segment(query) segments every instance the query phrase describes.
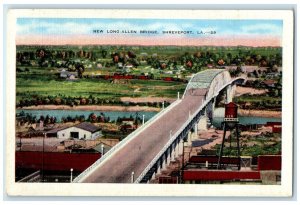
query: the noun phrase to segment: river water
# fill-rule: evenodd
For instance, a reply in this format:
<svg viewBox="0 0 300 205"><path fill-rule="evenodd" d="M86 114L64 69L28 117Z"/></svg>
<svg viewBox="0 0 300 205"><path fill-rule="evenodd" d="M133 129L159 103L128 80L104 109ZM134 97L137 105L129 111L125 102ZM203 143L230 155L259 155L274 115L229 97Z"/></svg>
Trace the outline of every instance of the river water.
<svg viewBox="0 0 300 205"><path fill-rule="evenodd" d="M134 112L112 111L91 111L69 110L26 110L18 109L16 112L17 114L23 111L26 114L31 114L32 116L36 116L38 120L41 116L47 116L47 115L51 116L56 117L57 121L60 122L62 117L66 118L66 117L70 116L72 117L79 116L83 115L86 120L90 114L93 113L99 116L100 116L102 112L105 116L110 118L110 121L114 121L118 119L119 117L121 118L125 117L126 118L131 117L135 118L137 114L139 118L142 118L142 115L146 116L145 117L145 121L147 121L154 116L157 112ZM255 117L251 117L239 116L239 123L242 124L246 125L253 124L264 124L267 122L281 122L281 118L277 118ZM214 126L219 127L221 126L221 122L223 121L223 117L214 116L213 123Z"/></svg>
<svg viewBox="0 0 300 205"><path fill-rule="evenodd" d="M239 122L239 124L245 125L258 124L265 124L268 122L281 122L281 118L265 117L246 116L238 116ZM223 121L224 120L225 110L224 108L217 108L214 110L213 117L213 121L212 123L215 127L220 128Z"/></svg>
<svg viewBox="0 0 300 205"><path fill-rule="evenodd" d="M245 125L258 124L266 124L268 122L281 122L281 118L270 118L262 117L244 116L240 116L238 117L239 121L239 124ZM215 127L220 128L221 128L221 125L224 119L224 118L219 117L215 117L214 119L213 117L213 121L212 123Z"/></svg>
<svg viewBox="0 0 300 205"><path fill-rule="evenodd" d="M71 117L79 116L83 115L86 120L90 114L93 113L99 116L103 113L105 117L109 117L110 121L114 121L118 119L119 117L122 118L127 118L131 117L136 118L136 115L140 118L142 119L142 115L146 116L145 117L145 121L146 121L153 117L157 112L129 112L123 111L125 112L115 111L91 111L71 110L25 110L19 109L15 112L18 114L22 112L22 111L26 114L31 114L32 116L36 116L38 120L39 119L41 115L42 116L46 117L48 114L51 118L51 116L56 117L57 121L60 122L62 117L66 118L66 117L70 116Z"/></svg>

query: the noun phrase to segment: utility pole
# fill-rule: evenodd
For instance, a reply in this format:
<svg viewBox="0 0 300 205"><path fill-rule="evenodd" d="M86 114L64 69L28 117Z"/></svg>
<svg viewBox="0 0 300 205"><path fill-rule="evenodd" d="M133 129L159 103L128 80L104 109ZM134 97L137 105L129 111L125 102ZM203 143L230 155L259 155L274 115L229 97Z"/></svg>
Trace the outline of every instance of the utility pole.
<svg viewBox="0 0 300 205"><path fill-rule="evenodd" d="M134 174L136 173L132 172L131 175L131 183L134 183Z"/></svg>
<svg viewBox="0 0 300 205"><path fill-rule="evenodd" d="M70 171L70 183L72 183L73 179L73 168L71 168Z"/></svg>
<svg viewBox="0 0 300 205"><path fill-rule="evenodd" d="M146 124L145 123L145 115L143 113L142 118L142 125Z"/></svg>
<svg viewBox="0 0 300 205"><path fill-rule="evenodd" d="M19 137L20 139L20 152L22 148L22 145L21 136Z"/></svg>
<svg viewBox="0 0 300 205"><path fill-rule="evenodd" d="M101 144L101 151L102 157L104 154L104 146L105 145Z"/></svg>
<svg viewBox="0 0 300 205"><path fill-rule="evenodd" d="M43 139L42 154L42 182L44 182L44 143L45 145L44 141L46 136L46 133L44 133Z"/></svg>
<svg viewBox="0 0 300 205"><path fill-rule="evenodd" d="M182 147L183 145L182 150L182 159L181 174L181 182L182 184L184 180L183 179L184 165L184 144L185 140L183 138L182 140Z"/></svg>

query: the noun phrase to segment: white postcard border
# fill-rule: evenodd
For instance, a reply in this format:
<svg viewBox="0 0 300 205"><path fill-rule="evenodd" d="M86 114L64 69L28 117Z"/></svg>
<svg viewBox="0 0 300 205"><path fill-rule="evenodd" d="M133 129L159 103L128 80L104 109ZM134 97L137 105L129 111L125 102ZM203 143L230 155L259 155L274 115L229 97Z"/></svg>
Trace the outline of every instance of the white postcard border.
<svg viewBox="0 0 300 205"><path fill-rule="evenodd" d="M108 10L66 9L62 10L54 9L50 10L46 9L31 9L25 10L21 9L19 10L10 10L8 14L8 20L6 58L7 63L6 72L7 85L5 85L6 93L6 151L6 186L8 195L29 196L248 196L266 196L279 197L292 195L293 169L293 61L293 12L287 10L283 11L261 10L257 11L235 10L230 11L218 10L217 17L214 10L132 10L114 9ZM274 19L283 20L283 34L282 38L283 54L283 73L282 120L283 124L282 131L282 181L281 185L194 185L182 184L178 185L138 184L81 184L29 183L15 183L14 175L15 149L15 95L16 91L15 66L15 58L16 48L15 44L16 24L16 19L22 17L89 18L124 18L155 18L168 19L174 17L180 19Z"/></svg>

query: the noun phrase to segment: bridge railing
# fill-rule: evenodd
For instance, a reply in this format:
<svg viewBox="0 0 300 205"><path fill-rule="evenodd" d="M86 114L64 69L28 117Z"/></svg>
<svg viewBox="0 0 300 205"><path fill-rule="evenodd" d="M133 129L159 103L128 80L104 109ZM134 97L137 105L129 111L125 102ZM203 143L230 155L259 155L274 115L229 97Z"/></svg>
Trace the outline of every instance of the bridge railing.
<svg viewBox="0 0 300 205"><path fill-rule="evenodd" d="M180 128L171 138L162 149L153 159L136 180L135 183L140 183L140 182L150 170L157 162L161 157L167 150L171 145L176 138L179 137L179 136L192 120L193 119L194 119L199 112L206 106L209 101L208 99L207 101L203 102L201 106L199 108L193 115L189 116L189 118Z"/></svg>
<svg viewBox="0 0 300 205"><path fill-rule="evenodd" d="M164 109L163 109L140 127L131 133L124 139L114 146L98 160L89 167L79 175L73 180L74 183L79 182L80 182L86 178L94 169L98 168L99 165L111 157L113 154L114 153L119 150L123 147L130 141L133 139L145 129L151 125L152 123L174 107L181 102L181 99L178 99L172 103L167 107Z"/></svg>
<svg viewBox="0 0 300 205"><path fill-rule="evenodd" d="M180 135L183 131L188 125L197 115L202 109L206 107L213 97L210 98L205 100L202 104L197 110L197 111L192 114L189 118L180 128L170 139L162 149L153 159L149 164L143 171L140 175L135 181L134 183L140 183L153 166L154 166L161 157L167 150L171 145L176 138L180 136ZM244 79L244 80L246 79L242 77L238 77L232 80L226 85L222 86L218 93L227 86L228 86L228 84L232 84L235 81L239 79Z"/></svg>
<svg viewBox="0 0 300 205"><path fill-rule="evenodd" d="M191 83L193 79L196 74L192 74L192 75L187 85L183 94L183 98L185 96L188 89L189 84Z"/></svg>

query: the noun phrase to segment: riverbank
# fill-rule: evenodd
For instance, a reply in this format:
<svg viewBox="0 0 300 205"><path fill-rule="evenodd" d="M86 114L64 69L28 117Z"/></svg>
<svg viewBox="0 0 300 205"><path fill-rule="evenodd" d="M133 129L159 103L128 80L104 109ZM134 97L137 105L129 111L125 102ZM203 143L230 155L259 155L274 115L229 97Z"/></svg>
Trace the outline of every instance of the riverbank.
<svg viewBox="0 0 300 205"><path fill-rule="evenodd" d="M253 95L262 95L267 93L269 91L266 89L257 89L249 87L245 87L237 86L235 92L235 97L241 96L246 94Z"/></svg>
<svg viewBox="0 0 300 205"><path fill-rule="evenodd" d="M81 106L83 105L75 106L71 107L66 105L39 105L35 106L31 106L19 108L19 109L28 110L68 110L95 111L114 111L127 112L125 111L132 112L138 112L142 111L149 112L159 112L161 109L162 108L143 106L107 106L91 105L87 105Z"/></svg>
<svg viewBox="0 0 300 205"><path fill-rule="evenodd" d="M276 118L281 118L282 114L281 111L277 111L261 110L249 110L239 109L238 112L239 116L243 116L248 117L248 116L255 117L259 117Z"/></svg>

